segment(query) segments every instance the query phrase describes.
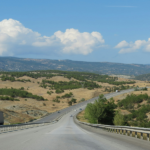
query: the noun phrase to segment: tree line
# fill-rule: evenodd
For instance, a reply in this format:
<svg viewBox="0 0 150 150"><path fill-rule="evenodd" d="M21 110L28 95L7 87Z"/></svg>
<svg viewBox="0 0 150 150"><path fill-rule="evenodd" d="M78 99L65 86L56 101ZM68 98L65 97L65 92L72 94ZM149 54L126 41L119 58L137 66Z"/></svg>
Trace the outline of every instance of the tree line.
<svg viewBox="0 0 150 150"><path fill-rule="evenodd" d="M12 88L11 89L3 88L1 89L0 90L0 95L7 95L11 97L12 98L18 97L25 98L31 98L35 99L39 101L44 101L47 99L45 99L41 96L33 95L33 94L26 91L20 89L16 89Z"/></svg>
<svg viewBox="0 0 150 150"><path fill-rule="evenodd" d="M67 82L65 81L61 81L57 82L48 80L42 80L42 84L41 82L40 86L46 88L47 86L51 88L49 89L55 89L56 91L56 93L61 93L65 91L63 90L66 90L71 89L69 90L81 88L83 86L85 87L83 88L88 88L90 90L95 88L99 88L102 86L100 86L94 82L90 81L86 81L83 83L76 81L71 81Z"/></svg>

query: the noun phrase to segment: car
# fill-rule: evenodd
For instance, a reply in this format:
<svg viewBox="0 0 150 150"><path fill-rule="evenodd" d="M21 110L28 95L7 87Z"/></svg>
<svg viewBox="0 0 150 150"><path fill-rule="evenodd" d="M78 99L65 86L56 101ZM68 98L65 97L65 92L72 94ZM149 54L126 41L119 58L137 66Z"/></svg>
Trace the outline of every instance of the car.
<svg viewBox="0 0 150 150"><path fill-rule="evenodd" d="M57 112L60 113L60 111Z"/></svg>
<svg viewBox="0 0 150 150"><path fill-rule="evenodd" d="M72 117L72 116L73 115L69 116Z"/></svg>
<svg viewBox="0 0 150 150"><path fill-rule="evenodd" d="M78 109L81 110L82 110L82 108Z"/></svg>

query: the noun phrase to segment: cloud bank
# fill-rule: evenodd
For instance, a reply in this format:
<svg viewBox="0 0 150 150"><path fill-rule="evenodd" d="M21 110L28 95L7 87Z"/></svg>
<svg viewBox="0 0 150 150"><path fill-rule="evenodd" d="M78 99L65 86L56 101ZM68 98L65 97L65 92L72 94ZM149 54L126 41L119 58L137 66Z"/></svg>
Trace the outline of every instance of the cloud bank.
<svg viewBox="0 0 150 150"><path fill-rule="evenodd" d="M134 42L131 42L129 43L124 40L125 41L122 41L115 46L115 48L119 48L120 49L119 53L128 53L135 52L140 49L143 49L145 51L150 52L150 39L149 37L148 41L142 40L138 40L133 43Z"/></svg>
<svg viewBox="0 0 150 150"><path fill-rule="evenodd" d="M67 28L65 32L59 31L55 32L52 36L41 36L41 34L37 32L35 32L23 26L19 21L11 19L5 19L0 22L0 56L7 55L12 56L16 54L16 53L23 54L29 53L29 52L34 54L39 53L48 53L56 51L57 53L61 53L70 54L68 53L86 55L90 53L94 50L102 46L105 42L102 36L99 32L94 32L90 33L86 32L81 33L76 29L68 29Z"/></svg>

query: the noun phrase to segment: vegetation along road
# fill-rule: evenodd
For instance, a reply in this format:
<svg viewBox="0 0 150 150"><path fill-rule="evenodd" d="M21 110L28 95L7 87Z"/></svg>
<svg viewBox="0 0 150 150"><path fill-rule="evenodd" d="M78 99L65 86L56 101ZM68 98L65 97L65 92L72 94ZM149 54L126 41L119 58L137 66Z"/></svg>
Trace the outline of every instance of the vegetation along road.
<svg viewBox="0 0 150 150"><path fill-rule="evenodd" d="M63 114L67 112L57 123L41 127L11 132L1 134L0 137L0 149L15 150L30 150L28 149L37 150L45 150L49 149L54 150L78 150L76 149L85 150L110 150L108 149L115 150L149 150L150 146L149 142L137 139L130 137L123 136L115 134L109 133L100 129L95 133L89 129L88 130L88 131L77 125L74 121L74 117L71 117L71 115L74 116L78 113L80 108L84 109L87 103L94 101L94 100L98 98L94 98L87 101L83 102L60 111L60 113L55 113L42 119L37 121L38 122L46 122L50 121ZM106 94L105 96L106 98L110 98L117 95L133 91L132 89L128 90L122 91L119 93L114 93ZM76 110L78 111L73 111Z"/></svg>

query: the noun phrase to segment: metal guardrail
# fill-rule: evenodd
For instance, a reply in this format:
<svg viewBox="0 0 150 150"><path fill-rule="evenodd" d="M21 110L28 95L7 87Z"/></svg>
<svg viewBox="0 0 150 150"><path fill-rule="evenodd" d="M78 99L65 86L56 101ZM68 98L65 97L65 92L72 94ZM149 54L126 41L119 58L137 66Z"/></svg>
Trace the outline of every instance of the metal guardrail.
<svg viewBox="0 0 150 150"><path fill-rule="evenodd" d="M93 127L99 129L99 128L109 131L107 132L111 132L115 133L129 136L142 139L149 141L150 141L150 128L143 128L137 127L121 126L107 125L97 124L93 124L82 122L79 121L76 117L75 115L76 120L81 124L82 124ZM137 88L140 89L145 88L143 87L139 87L141 88ZM150 87L146 86L146 88L150 88Z"/></svg>
<svg viewBox="0 0 150 150"><path fill-rule="evenodd" d="M36 123L32 122L32 123L21 124L9 125L0 125L0 134L3 133L5 133L15 131L27 129L35 127L38 127L48 125L53 124L59 121L63 116L69 112L72 112L70 111L74 110L74 107L73 109L65 113L60 116L57 117L57 118L50 122ZM98 125L85 123L79 121L79 123L85 124L93 127L100 128L108 129L108 131L112 131L110 130L115 128L116 127L112 128L108 125L109 126L105 125L100 125L102 126ZM124 128L124 126L121 127L121 125L119 129L121 131L122 128ZM146 133L144 132L139 132L142 133ZM149 137L149 133L147 136ZM81 105L83 106L86 104ZM109 92L108 96L110 94ZM79 109L81 107L80 105ZM116 129L118 130L117 127ZM148 86L147 88L149 88ZM149 130L150 132L150 129Z"/></svg>
<svg viewBox="0 0 150 150"><path fill-rule="evenodd" d="M0 128L0 134L14 131L22 130L36 127L39 127L52 124L56 123L67 113L63 114L62 115L57 117L57 118L50 122L36 123L30 123L22 124L8 125L1 125Z"/></svg>
<svg viewBox="0 0 150 150"><path fill-rule="evenodd" d="M93 124L77 121L81 124L88 125L86 126L91 126L91 127L99 129L100 128L108 131L109 132L115 133L123 135L125 135L137 138L142 139L149 141L150 141L150 128L143 128L137 127L121 126L107 125L97 124Z"/></svg>

